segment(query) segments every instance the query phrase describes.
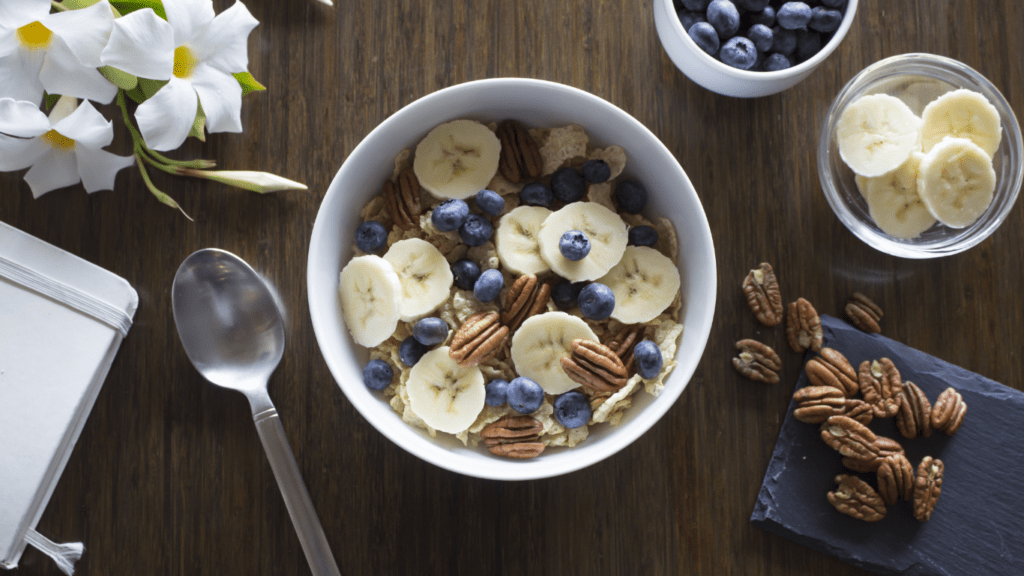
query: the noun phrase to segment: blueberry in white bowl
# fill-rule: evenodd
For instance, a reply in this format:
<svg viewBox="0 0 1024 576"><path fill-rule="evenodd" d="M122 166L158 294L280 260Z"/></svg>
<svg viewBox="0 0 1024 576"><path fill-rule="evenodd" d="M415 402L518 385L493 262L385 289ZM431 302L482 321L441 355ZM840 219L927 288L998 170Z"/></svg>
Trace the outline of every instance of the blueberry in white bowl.
<svg viewBox="0 0 1024 576"><path fill-rule="evenodd" d="M376 221L368 221L363 223L356 229L355 242L358 248L364 252L371 254L377 252L385 246L387 241L387 231L383 225Z"/></svg>
<svg viewBox="0 0 1024 576"><path fill-rule="evenodd" d="M463 224L469 216L469 207L467 203L460 199L450 199L443 202L434 209L431 215L431 221L435 228L442 232L448 232L458 230Z"/></svg>

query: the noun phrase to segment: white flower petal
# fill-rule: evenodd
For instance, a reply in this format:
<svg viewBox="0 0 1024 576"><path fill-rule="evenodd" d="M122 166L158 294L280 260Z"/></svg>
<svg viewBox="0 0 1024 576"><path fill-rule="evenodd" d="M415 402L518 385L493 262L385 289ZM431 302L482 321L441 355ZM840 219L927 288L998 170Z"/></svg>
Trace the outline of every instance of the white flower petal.
<svg viewBox="0 0 1024 576"><path fill-rule="evenodd" d="M112 102L118 89L95 68L81 65L68 46L62 39L54 37L49 45L39 76L41 84L49 94L58 94L87 99L106 104Z"/></svg>
<svg viewBox="0 0 1024 576"><path fill-rule="evenodd" d="M206 117L206 128L210 133L221 132L242 132L240 113L241 109L242 89L237 80L231 75L206 64L201 63L194 70L191 78L192 84L199 97Z"/></svg>
<svg viewBox="0 0 1024 576"><path fill-rule="evenodd" d="M53 125L53 129L62 135L75 141L75 148L99 149L110 144L114 137L112 122L105 119L88 101L84 101L73 113Z"/></svg>
<svg viewBox="0 0 1024 576"><path fill-rule="evenodd" d="M24 50L20 48L8 56L0 58L0 97L10 97L16 100L24 100L38 104L41 103L44 89L39 79L39 73L45 57L45 52L41 50Z"/></svg>
<svg viewBox="0 0 1024 576"><path fill-rule="evenodd" d="M43 157L34 164L24 177L31 189L34 197L38 198L49 191L78 183L81 179L77 171L77 163L75 154L71 149L65 150L50 149Z"/></svg>
<svg viewBox="0 0 1024 576"><path fill-rule="evenodd" d="M16 30L5 28L0 25L0 58L5 57L16 51L19 47L20 43L16 36Z"/></svg>
<svg viewBox="0 0 1024 576"><path fill-rule="evenodd" d="M95 68L101 66L100 55L109 38L114 19L108 0L103 0L87 8L56 13L48 16L43 24L67 44L81 65Z"/></svg>
<svg viewBox="0 0 1024 576"><path fill-rule="evenodd" d="M26 139L10 137L0 134L0 171L11 171L23 169L33 165L52 148L39 138Z"/></svg>
<svg viewBox="0 0 1024 576"><path fill-rule="evenodd" d="M77 160L77 169L87 193L91 193L101 190L113 190L116 176L119 171L135 163L135 156L121 156L99 149L89 149L76 146L75 153Z"/></svg>
<svg viewBox="0 0 1024 576"><path fill-rule="evenodd" d="M0 134L3 134L25 138L39 136L47 132L50 128L50 123L46 116L37 105L27 101L19 101L9 98L0 98Z"/></svg>
<svg viewBox="0 0 1024 576"><path fill-rule="evenodd" d="M47 0L0 0L0 24L11 29L16 29L26 24L44 19L50 13L51 3Z"/></svg>
<svg viewBox="0 0 1024 576"><path fill-rule="evenodd" d="M172 76L174 55L173 29L166 21L157 16L152 9L146 8L115 19L108 43L101 53L100 60L103 65L108 65L133 75L156 80L167 80Z"/></svg>
<svg viewBox="0 0 1024 576"><path fill-rule="evenodd" d="M209 25L214 18L214 11L212 0L174 0L163 4L167 16L167 20L174 30L174 46L178 47L186 43L199 31Z"/></svg>
<svg viewBox="0 0 1024 576"><path fill-rule="evenodd" d="M198 108L198 99L195 91L189 82L173 76L169 83L163 87L152 97L138 106L135 117L147 146L155 150L164 151L176 149L184 142L193 125Z"/></svg>
<svg viewBox="0 0 1024 576"><path fill-rule="evenodd" d="M248 68L247 45L248 35L259 23L239 0L233 6L217 15L208 27L197 35L189 44L194 49L196 57L201 61L219 68L227 72L243 72Z"/></svg>
<svg viewBox="0 0 1024 576"><path fill-rule="evenodd" d="M53 106L48 116L51 127L72 114L78 107L78 99L70 96L60 96L57 101Z"/></svg>

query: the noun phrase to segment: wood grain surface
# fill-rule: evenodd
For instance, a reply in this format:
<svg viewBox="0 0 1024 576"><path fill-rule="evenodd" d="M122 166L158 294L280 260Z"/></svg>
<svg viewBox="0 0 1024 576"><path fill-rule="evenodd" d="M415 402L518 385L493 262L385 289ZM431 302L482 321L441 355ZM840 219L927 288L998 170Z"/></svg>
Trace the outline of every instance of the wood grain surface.
<svg viewBox="0 0 1024 576"><path fill-rule="evenodd" d="M866 292L884 307L883 335L1022 390L1024 213L1019 205L987 241L963 254L931 261L900 260L871 249L841 225L821 194L815 163L817 134L833 96L860 69L887 56L916 51L954 57L986 75L1024 118L1024 6L1017 0L863 0L847 39L808 80L779 95L752 100L722 97L697 86L673 66L656 35L651 0L499 0L339 0L333 9L313 2L250 0L246 4L261 23L249 39L250 70L269 90L244 98L242 134L212 135L205 144L191 139L175 156L212 158L224 169L264 169L308 184L309 192L260 195L154 172L155 183L178 200L195 222L156 202L133 167L118 175L116 190L87 195L79 185L34 200L20 173L0 174L0 219L127 278L140 294L140 309L38 529L57 541L83 541L88 548L76 572L82 576L310 574L242 396L210 386L192 368L177 338L170 307L170 284L180 261L197 248L218 247L237 253L277 284L289 312L287 349L269 388L343 574L852 575L864 572L751 527L748 519L800 367L794 355L786 355L782 384L761 386L741 379L730 365L735 340L752 336L785 350L783 329L764 330L746 308L739 285L747 270L765 259L775 265L786 301L805 296L823 313L838 315L851 292ZM640 440L599 464L562 477L516 484L478 480L447 472L406 453L373 429L344 397L328 372L311 328L305 282L307 244L320 201L343 160L371 129L405 105L430 92L469 80L506 76L541 78L585 89L624 109L653 131L678 158L701 198L715 238L719 289L715 323L700 366L678 403ZM17 575L59 575L47 558L29 548ZM114 151L130 151L119 119Z"/></svg>

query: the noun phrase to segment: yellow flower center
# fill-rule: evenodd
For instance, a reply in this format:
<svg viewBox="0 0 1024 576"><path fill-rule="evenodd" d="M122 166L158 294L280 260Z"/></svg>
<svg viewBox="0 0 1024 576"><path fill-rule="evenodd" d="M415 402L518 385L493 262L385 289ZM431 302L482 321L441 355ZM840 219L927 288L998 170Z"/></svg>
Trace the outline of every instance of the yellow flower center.
<svg viewBox="0 0 1024 576"><path fill-rule="evenodd" d="M17 35L22 44L30 49L41 49L46 47L50 42L52 35L52 31L47 28L38 21L36 21L17 29Z"/></svg>
<svg viewBox="0 0 1024 576"><path fill-rule="evenodd" d="M175 49L174 54L173 74L177 77L185 79L190 77L195 67L199 62L190 49L186 46L182 45Z"/></svg>
<svg viewBox="0 0 1024 576"><path fill-rule="evenodd" d="M50 130L42 136L42 139L49 143L54 149L65 150L73 148L76 145L74 140L63 135L54 130Z"/></svg>

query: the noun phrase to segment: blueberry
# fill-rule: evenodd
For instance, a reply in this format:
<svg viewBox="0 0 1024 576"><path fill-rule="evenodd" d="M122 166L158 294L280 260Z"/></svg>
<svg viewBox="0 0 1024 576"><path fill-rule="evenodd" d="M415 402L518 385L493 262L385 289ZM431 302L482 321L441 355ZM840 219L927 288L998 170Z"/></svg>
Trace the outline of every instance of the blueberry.
<svg viewBox="0 0 1024 576"><path fill-rule="evenodd" d="M772 28L774 38L773 43L772 51L783 55L790 56L795 52L797 45L797 35L795 31L789 30L777 26Z"/></svg>
<svg viewBox="0 0 1024 576"><path fill-rule="evenodd" d="M706 12L707 20L714 28L717 32L720 38L724 40L732 37L739 30L740 22L739 12L734 4L729 0L712 0L708 7Z"/></svg>
<svg viewBox="0 0 1024 576"><path fill-rule="evenodd" d="M571 283L566 280L562 280L554 285L551 290L551 299L559 309L565 310L576 306L578 297L582 289L586 286L586 282Z"/></svg>
<svg viewBox="0 0 1024 576"><path fill-rule="evenodd" d="M617 183L614 193L614 197L617 205L620 211L632 214L639 214L645 208L648 194L645 188L640 182L632 180L627 180Z"/></svg>
<svg viewBox="0 0 1024 576"><path fill-rule="evenodd" d="M741 24L741 29L745 24L747 28L756 24L760 24L770 28L776 24L776 12L774 8L769 6L758 12L750 12L743 14L741 18L744 21Z"/></svg>
<svg viewBox="0 0 1024 576"><path fill-rule="evenodd" d="M658 240L658 234L656 230L648 225L631 227L628 232L628 245L641 246L654 246Z"/></svg>
<svg viewBox="0 0 1024 576"><path fill-rule="evenodd" d="M846 4L847 0L821 0L821 4L831 8L840 8Z"/></svg>
<svg viewBox="0 0 1024 576"><path fill-rule="evenodd" d="M371 254L379 250L386 245L387 237L387 230L382 224L376 221L368 221L359 225L355 234L355 242L358 248L364 252Z"/></svg>
<svg viewBox="0 0 1024 576"><path fill-rule="evenodd" d="M473 287L475 297L481 302L486 303L495 300L498 296L504 284L504 278L500 271L496 269L491 269L483 272L476 281Z"/></svg>
<svg viewBox="0 0 1024 576"><path fill-rule="evenodd" d="M697 23L706 23L706 18L704 12L691 11L687 10L680 10L677 14L684 30L688 32L693 25Z"/></svg>
<svg viewBox="0 0 1024 576"><path fill-rule="evenodd" d="M809 27L814 30L824 33L832 32L838 29L843 19L843 15L840 11L819 6L812 9L812 15Z"/></svg>
<svg viewBox="0 0 1024 576"><path fill-rule="evenodd" d="M610 179L611 175L611 170L607 163L601 159L593 159L585 162L582 166L582 175L587 182L594 183L603 183Z"/></svg>
<svg viewBox="0 0 1024 576"><path fill-rule="evenodd" d="M694 11L702 11L706 10L711 0L680 0L683 7L689 10Z"/></svg>
<svg viewBox="0 0 1024 576"><path fill-rule="evenodd" d="M480 246L489 240L493 233L493 228L491 224L485 217L471 213L459 229L459 235L461 239L466 245L473 246Z"/></svg>
<svg viewBox="0 0 1024 576"><path fill-rule="evenodd" d="M688 34L697 45L697 46L710 55L714 55L718 51L719 45L719 39L718 34L712 25L706 22L699 22L692 25L688 30Z"/></svg>
<svg viewBox="0 0 1024 576"><path fill-rule="evenodd" d="M774 37L770 28L761 24L754 24L747 32L747 36L753 43L759 52L769 52L772 47Z"/></svg>
<svg viewBox="0 0 1024 576"><path fill-rule="evenodd" d="M747 38L740 36L736 36L729 39L721 48L720 58L723 63L738 69L747 70L751 69L755 64L757 57L757 50L753 43Z"/></svg>
<svg viewBox="0 0 1024 576"><path fill-rule="evenodd" d="M590 420L592 413L589 403L583 393L575 391L570 391L561 395L555 400L554 407L554 415L557 421L566 428L576 428L584 425Z"/></svg>
<svg viewBox="0 0 1024 576"><path fill-rule="evenodd" d="M497 407L506 403L509 384L506 380L500 379L496 379L489 382L485 385L485 403L490 406Z"/></svg>
<svg viewBox="0 0 1024 576"><path fill-rule="evenodd" d="M447 232L457 230L465 221L469 214L469 206L465 201L457 199L449 199L437 206L433 211L431 215L431 219L432 223L436 229L442 232Z"/></svg>
<svg viewBox="0 0 1024 576"><path fill-rule="evenodd" d="M474 261L467 259L460 259L452 264L451 268L454 278L454 284L459 288L465 290L472 290L481 273L479 266Z"/></svg>
<svg viewBox="0 0 1024 576"><path fill-rule="evenodd" d="M544 400L544 390L538 383L528 378L520 376L512 380L507 387L507 402L513 409L523 414L531 414L540 408Z"/></svg>
<svg viewBox="0 0 1024 576"><path fill-rule="evenodd" d="M806 27L811 19L812 12L810 8L806 3L802 2L791 1L784 4L778 9L776 17L778 23L782 28L794 30Z"/></svg>
<svg viewBox="0 0 1024 576"><path fill-rule="evenodd" d="M660 371L662 366L663 360L661 352L658 346L653 342L649 340L643 340L635 345L633 353L638 374L645 379L651 379L656 377Z"/></svg>
<svg viewBox="0 0 1024 576"><path fill-rule="evenodd" d="M574 202L580 200L586 192L586 182L582 174L578 171L570 167L564 167L557 170L552 174L551 181L551 189L554 197L563 202L568 203Z"/></svg>
<svg viewBox="0 0 1024 576"><path fill-rule="evenodd" d="M522 204L536 206L548 207L552 204L554 197L552 190L544 184L535 182L527 185L520 191L520 199Z"/></svg>
<svg viewBox="0 0 1024 576"><path fill-rule="evenodd" d="M375 390L381 390L387 387L391 383L393 376L393 371L390 365L385 361L378 359L374 359L367 363L362 372L364 384L369 388Z"/></svg>
<svg viewBox="0 0 1024 576"><path fill-rule="evenodd" d="M414 366L428 350L428 347L417 341L415 337L409 336L401 342L399 350L399 357L402 362L409 366Z"/></svg>
<svg viewBox="0 0 1024 576"><path fill-rule="evenodd" d="M581 260L589 254L591 247L591 243L586 234L581 231L575 230L571 230L562 235L559 242L559 248L562 255L567 259L574 262Z"/></svg>
<svg viewBox="0 0 1024 576"><path fill-rule="evenodd" d="M503 198L496 192L489 190L481 190L476 195L475 199L478 207L486 214L493 216L501 214L504 210L505 203Z"/></svg>
<svg viewBox="0 0 1024 576"><path fill-rule="evenodd" d="M797 33L797 38L796 59L802 62L813 56L820 51L822 45L820 33L813 31L799 30Z"/></svg>
<svg viewBox="0 0 1024 576"><path fill-rule="evenodd" d="M413 329L413 336L417 341L425 346L430 346L439 344L445 340L449 333L449 326L445 321L438 317L430 317L419 320L415 323Z"/></svg>
<svg viewBox="0 0 1024 576"><path fill-rule="evenodd" d="M792 65L791 61L784 54L774 53L767 58L762 67L764 71L769 72L783 70L791 67Z"/></svg>
<svg viewBox="0 0 1024 576"><path fill-rule="evenodd" d="M614 309L615 305L615 296L611 289L604 284L593 282L582 289L578 297L578 302L580 311L585 318L598 321L603 320L609 317Z"/></svg>
<svg viewBox="0 0 1024 576"><path fill-rule="evenodd" d="M736 0L735 3L738 8L749 11L760 11L768 7L770 0Z"/></svg>

